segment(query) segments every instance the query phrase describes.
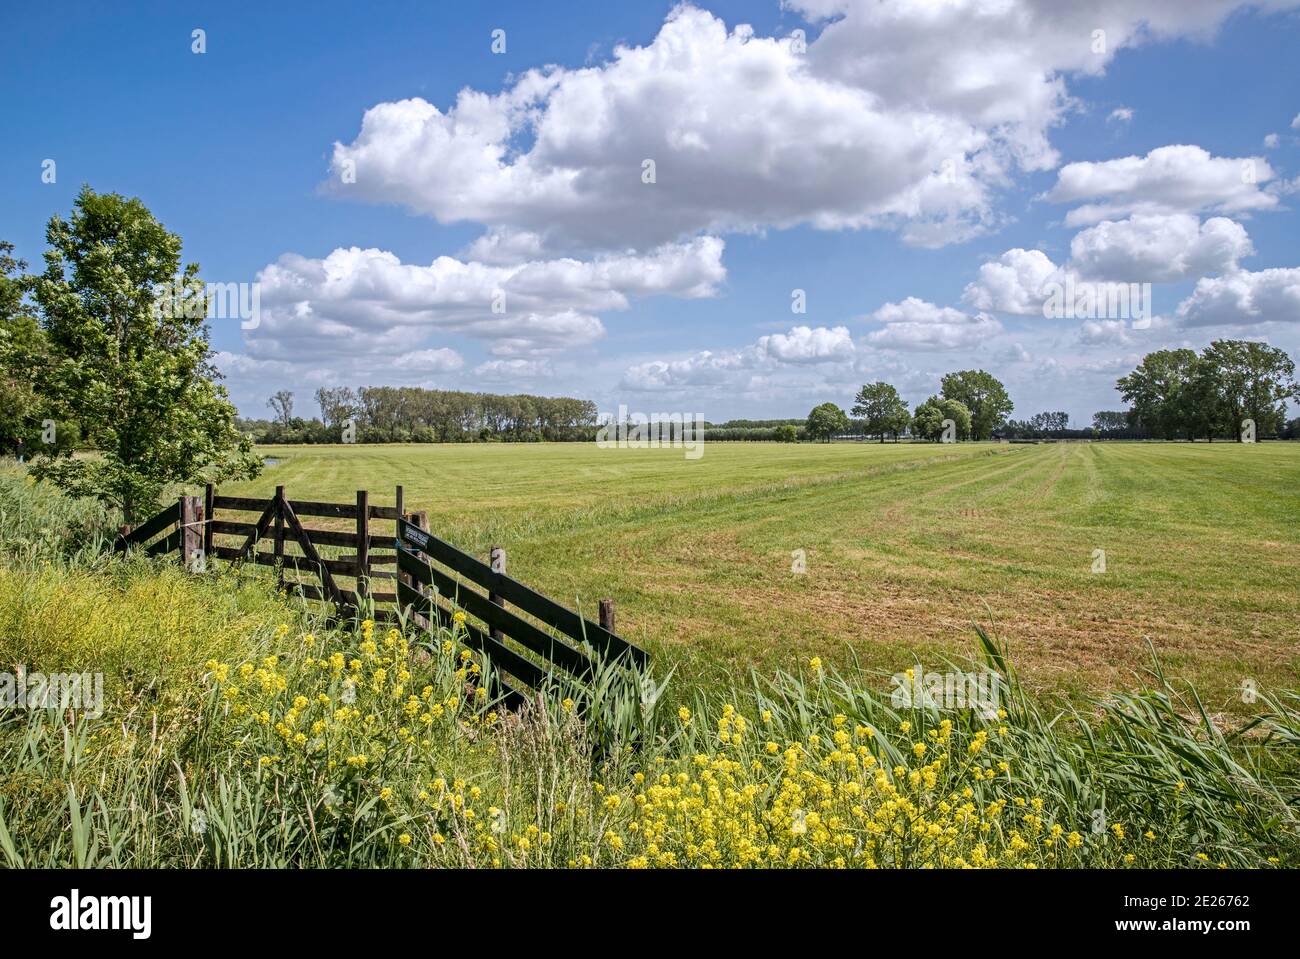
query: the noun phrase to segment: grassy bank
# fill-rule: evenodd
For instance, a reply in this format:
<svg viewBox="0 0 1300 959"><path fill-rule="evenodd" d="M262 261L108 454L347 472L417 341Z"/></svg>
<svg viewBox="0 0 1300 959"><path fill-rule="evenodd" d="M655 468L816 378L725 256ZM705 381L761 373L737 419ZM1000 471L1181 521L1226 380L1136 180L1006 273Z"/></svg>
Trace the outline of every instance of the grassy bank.
<svg viewBox="0 0 1300 959"><path fill-rule="evenodd" d="M892 705L877 676L836 672L815 661L791 672L740 679L710 696L649 695L642 684L613 685L594 704L559 688L521 714L500 713L478 663L452 631L431 635L395 630L332 631L266 618L273 606L244 602L215 584L140 568L122 574L88 628L67 637L68 603L89 584L78 571L8 571L0 581L0 608L25 596L22 646L5 643L4 660L21 657L30 671L106 667L106 704L99 718L42 710L4 710L0 718L0 856L9 866L834 866L1297 866L1295 749L1300 737L1295 698L1261 699L1252 727L1239 734L1219 730L1171 686L1100 702L1088 717L1045 712L1006 671L997 714ZM1000 669L991 644L985 665Z"/></svg>

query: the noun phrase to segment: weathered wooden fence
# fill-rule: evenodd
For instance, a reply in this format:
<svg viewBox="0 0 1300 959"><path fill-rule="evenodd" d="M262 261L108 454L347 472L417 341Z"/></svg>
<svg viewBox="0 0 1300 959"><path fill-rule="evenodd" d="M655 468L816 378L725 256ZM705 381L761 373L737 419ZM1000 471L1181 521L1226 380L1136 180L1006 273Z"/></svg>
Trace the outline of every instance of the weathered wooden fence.
<svg viewBox="0 0 1300 959"><path fill-rule="evenodd" d="M396 487L396 506L371 505L367 491L358 491L354 505L289 499L282 486L268 499L221 496L209 485L203 497L184 497L134 529L124 528L113 547L118 553L136 547L151 555L177 554L190 572L204 572L210 559L275 567L280 587L307 600L329 603L339 619L371 614L378 621L394 621L404 614L424 626L450 626L457 611L464 612L464 642L491 662L495 672L511 677L501 681L508 700L520 700L524 686L536 689L558 672L581 682L602 662L622 661L638 667L647 665L647 653L617 635L613 600L599 600L599 621L595 623L506 575L506 550L493 546L487 564L431 534L426 511L405 512L402 487ZM300 517L323 518L335 527L348 520L350 529L306 527Z"/></svg>
<svg viewBox="0 0 1300 959"><path fill-rule="evenodd" d="M485 624L481 628L466 621L466 643L489 659L498 670L535 689L540 687L555 668L580 681L588 679L601 661L622 660L643 668L647 660L645 652L613 633L613 606L610 600L601 600L601 623L593 623L505 574L505 551L494 548L489 565L449 545L419 525L399 519L396 544L399 579L397 587L398 606L447 627L457 608ZM509 640L538 657L545 667L508 645ZM511 604L540 623L541 627L510 608ZM520 695L516 687L510 686L512 696Z"/></svg>

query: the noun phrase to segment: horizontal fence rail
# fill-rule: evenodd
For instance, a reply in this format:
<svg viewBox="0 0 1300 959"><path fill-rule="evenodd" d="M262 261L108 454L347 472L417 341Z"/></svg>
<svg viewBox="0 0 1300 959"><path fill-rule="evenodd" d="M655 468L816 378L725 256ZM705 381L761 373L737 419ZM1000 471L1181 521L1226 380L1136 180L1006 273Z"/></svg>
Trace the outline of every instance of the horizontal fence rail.
<svg viewBox="0 0 1300 959"><path fill-rule="evenodd" d="M166 508L133 530L123 530L113 545L114 552L123 552L131 546L144 544L169 527L180 523L181 507L179 502Z"/></svg>
<svg viewBox="0 0 1300 959"><path fill-rule="evenodd" d="M411 548L424 553L482 587L512 603L543 622L575 640L589 642L607 659L626 655L639 665L644 665L646 653L609 631L502 573L495 572L488 565L404 520L399 522L399 568L405 552L409 557Z"/></svg>
<svg viewBox="0 0 1300 959"><path fill-rule="evenodd" d="M540 690L552 677L579 683L589 681L602 662L620 662L643 669L649 661L646 652L614 633L613 600L600 600L600 622L594 622L505 574L505 550L494 547L488 564L430 533L425 512L406 513L399 485L396 506L371 505L367 491L358 491L355 504L288 499L282 486L269 498L222 496L209 484L203 497L183 497L134 529L124 528L112 546L118 554L134 547L154 556L179 552L188 571L203 572L207 557L275 568L280 589L309 601L331 603L337 617L354 618L372 607L374 619L390 622L412 617L419 626L458 628L465 644L490 663L492 682L506 703L517 704L525 699L524 687ZM302 516L349 523L350 530L304 525ZM372 529L372 520L393 524L388 535ZM244 514L238 518L217 518L217 512ZM346 552L322 556L321 548Z"/></svg>

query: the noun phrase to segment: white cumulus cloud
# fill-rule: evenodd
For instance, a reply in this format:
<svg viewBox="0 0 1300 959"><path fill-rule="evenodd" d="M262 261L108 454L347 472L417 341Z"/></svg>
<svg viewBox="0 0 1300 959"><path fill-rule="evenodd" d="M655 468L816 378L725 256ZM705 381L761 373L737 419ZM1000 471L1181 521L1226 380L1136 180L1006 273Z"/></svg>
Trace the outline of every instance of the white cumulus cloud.
<svg viewBox="0 0 1300 959"><path fill-rule="evenodd" d="M496 382L509 382L547 377L552 376L554 372L549 361L542 359L493 359L480 364L474 368L474 374L479 378Z"/></svg>
<svg viewBox="0 0 1300 959"><path fill-rule="evenodd" d="M1246 326L1272 322L1281 323L1300 323L1300 267L1268 269L1256 272L1240 271L1222 276L1200 278L1190 296L1179 305L1177 313L1182 325L1189 327L1224 325Z"/></svg>
<svg viewBox="0 0 1300 959"><path fill-rule="evenodd" d="M337 249L321 260L288 253L260 272L262 313L260 325L247 335L249 353L259 357L301 360L316 356L349 356L411 349L422 335L455 333L487 341L494 353L516 355L590 344L605 334L598 313L628 309L630 298L657 295L696 298L714 296L726 273L721 261L723 241L699 236L689 242L662 246L645 254L610 254L587 260L564 258L502 265L440 257L427 265L402 263L394 253L376 249Z"/></svg>
<svg viewBox="0 0 1300 959"><path fill-rule="evenodd" d="M464 360L456 351L447 348L408 351L401 353L393 359L392 366L396 369L413 372L430 373L440 373L456 371L464 367Z"/></svg>
<svg viewBox="0 0 1300 959"><path fill-rule="evenodd" d="M1215 217L1202 222L1192 214L1139 214L1122 221L1105 221L1077 233L1071 243L1071 266L1086 278L1119 282L1169 282L1200 275L1237 270L1239 259L1255 253L1249 238L1242 225L1223 217Z"/></svg>
<svg viewBox="0 0 1300 959"><path fill-rule="evenodd" d="M774 334L761 337L757 344L760 352L780 362L791 363L818 363L848 359L853 356L855 347L849 330L844 325L832 328L820 327L796 326L786 334Z"/></svg>
<svg viewBox="0 0 1300 959"><path fill-rule="evenodd" d="M673 360L651 360L635 364L625 369L620 386L630 390L680 390L703 387L712 388L746 389L756 383L776 384L787 381L790 371L838 365L848 368L857 355L858 348L846 327L819 327L797 326L785 333L764 335L752 344L729 350L704 350Z"/></svg>
<svg viewBox="0 0 1300 959"><path fill-rule="evenodd" d="M1215 156L1196 145L1171 145L1153 149L1145 157L1131 156L1104 161L1070 163L1059 169L1057 183L1044 196L1057 204L1090 201L1069 211L1064 222L1070 226L1079 226L1133 214L1208 213L1245 213L1276 208L1278 198L1259 188L1276 175L1263 157L1228 158Z"/></svg>
<svg viewBox="0 0 1300 959"><path fill-rule="evenodd" d="M872 346L902 350L949 350L972 347L1001 332L1002 328L998 321L985 313L971 315L951 307L941 307L914 297L909 297L899 303L886 303L870 315L869 319L883 324L882 328L868 334L866 339Z"/></svg>
<svg viewBox="0 0 1300 959"><path fill-rule="evenodd" d="M1063 282L1063 271L1041 251L1014 248L1004 252L995 260L982 264L976 280L966 286L962 301L977 309L1023 315L1041 315L1045 295L1043 287L1050 282Z"/></svg>
<svg viewBox="0 0 1300 959"><path fill-rule="evenodd" d="M818 228L896 228L911 243L932 246L967 238L999 221L991 196L1016 169L1047 170L1059 161L1047 135L1073 105L1066 77L1101 74L1119 50L1155 39L1209 35L1242 0L1096 0L1087 4L1046 4L1032 0L791 0L791 5L821 29L803 51L789 34L768 38L686 3L672 9L655 38L642 45L619 45L608 60L575 69L551 65L516 74L498 94L466 88L444 108L417 97L378 103L365 112L354 140L334 144L330 187L341 195L398 204L445 222L479 222L490 230L475 256L538 254L540 241L562 249L649 247L690 234L810 224ZM646 161L654 161L654 183L643 182ZM1291 6L1294 0L1268 0L1267 8Z"/></svg>

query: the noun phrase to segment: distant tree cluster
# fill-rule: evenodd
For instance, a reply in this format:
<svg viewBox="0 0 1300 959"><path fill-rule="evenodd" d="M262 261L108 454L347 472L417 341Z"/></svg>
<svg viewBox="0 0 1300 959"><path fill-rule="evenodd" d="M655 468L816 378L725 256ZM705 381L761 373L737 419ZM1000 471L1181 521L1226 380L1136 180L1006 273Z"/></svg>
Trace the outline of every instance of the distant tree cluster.
<svg viewBox="0 0 1300 959"><path fill-rule="evenodd" d="M954 440L988 440L1014 407L1003 384L988 372L980 370L950 372L942 378L940 395L928 397L911 412L894 385L881 381L864 385L856 395L852 413L861 419L850 421L846 413L833 403L822 403L809 414L803 433L806 438L828 440L833 436L854 435L877 437L882 444L890 436L896 441L905 434L929 441L941 441L950 421Z"/></svg>
<svg viewBox="0 0 1300 959"><path fill-rule="evenodd" d="M1257 438L1283 436L1289 428L1286 419L1287 401L1300 398L1300 386L1295 379L1295 365L1286 352L1257 341L1216 340L1198 354L1190 349L1161 350L1146 355L1135 371L1117 380L1117 390L1131 406L1128 416L1129 425L1152 437L1162 439L1207 439L1230 437L1240 440L1244 420L1253 421Z"/></svg>
<svg viewBox="0 0 1300 959"><path fill-rule="evenodd" d="M1071 430L1069 426L1069 413L1064 411L1039 412L1024 420L1010 419L996 431L999 437L1014 439L1066 438L1071 434L1077 434L1078 438L1092 437L1092 430Z"/></svg>
<svg viewBox="0 0 1300 959"><path fill-rule="evenodd" d="M1070 427L1068 413L1061 411L1039 413L1023 421L1009 420L995 432L998 437L1012 440L1119 439L1130 440L1151 438L1144 430L1130 422L1129 411L1096 411L1089 427Z"/></svg>
<svg viewBox="0 0 1300 959"><path fill-rule="evenodd" d="M769 420L735 419L720 423L705 423L706 436L713 441L764 441L795 442L800 438L804 420L796 419L775 419Z"/></svg>
<svg viewBox="0 0 1300 959"><path fill-rule="evenodd" d="M405 387L319 388L314 396L322 415L308 420L294 415L294 393L280 390L267 401L274 417L270 420L241 420L241 427L259 443L337 443L344 439L345 429L352 428L351 440L360 443L406 442L525 442L591 440L596 436L598 411L595 402L571 398L465 392Z"/></svg>
<svg viewBox="0 0 1300 959"><path fill-rule="evenodd" d="M1145 437L1136 434L1140 431L1131 423L1129 411L1099 411L1094 414L1092 428L1098 435L1110 438L1127 438L1136 439Z"/></svg>
<svg viewBox="0 0 1300 959"><path fill-rule="evenodd" d="M829 442L834 436L847 433L850 428L849 418L842 409L832 402L827 402L819 405L810 412L805 425L805 434L808 439Z"/></svg>
<svg viewBox="0 0 1300 959"><path fill-rule="evenodd" d="M952 421L953 439L961 441L970 439L972 426L972 414L965 404L957 400L932 396L916 407L911 427L913 435L920 439L937 442L941 440L945 427L945 420Z"/></svg>

